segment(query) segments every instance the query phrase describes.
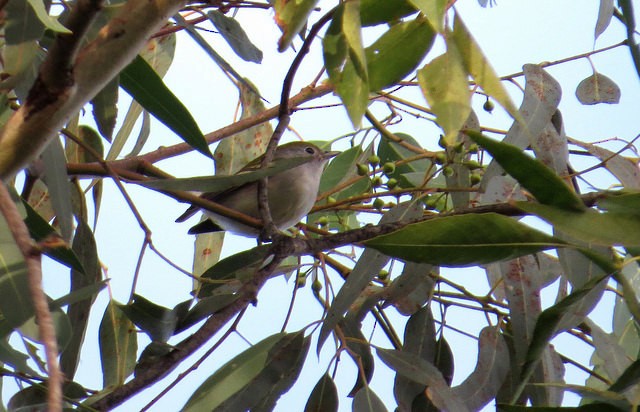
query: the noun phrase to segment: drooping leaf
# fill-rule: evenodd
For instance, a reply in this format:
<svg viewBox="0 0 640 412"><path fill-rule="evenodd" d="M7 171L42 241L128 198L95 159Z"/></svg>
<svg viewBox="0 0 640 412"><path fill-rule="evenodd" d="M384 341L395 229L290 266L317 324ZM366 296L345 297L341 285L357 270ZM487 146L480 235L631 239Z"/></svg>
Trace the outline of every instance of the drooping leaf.
<svg viewBox="0 0 640 412"><path fill-rule="evenodd" d="M609 25L614 12L614 0L600 0L598 16L595 27L594 32L594 42L606 29Z"/></svg>
<svg viewBox="0 0 640 412"><path fill-rule="evenodd" d="M451 34L451 39L459 52L466 70L483 90L496 101L517 121L523 121L521 115L486 57L457 12L454 19L454 28Z"/></svg>
<svg viewBox="0 0 640 412"><path fill-rule="evenodd" d="M604 75L594 71L594 74L586 78L579 83L576 89L576 96L581 103L585 105L592 105L601 103L616 104L620 102L621 92L619 86L611 79Z"/></svg>
<svg viewBox="0 0 640 412"><path fill-rule="evenodd" d="M186 107L166 86L159 75L155 71L142 57L137 56L132 63L125 68L120 74L120 84L136 101L187 143L206 156L213 157L201 131Z"/></svg>
<svg viewBox="0 0 640 412"><path fill-rule="evenodd" d="M6 337L13 329L18 327L34 315L31 295L27 280L27 268L23 256L14 240L3 216L0 213L0 297L0 311L6 324L0 330L0 337Z"/></svg>
<svg viewBox="0 0 640 412"><path fill-rule="evenodd" d="M397 231L364 242L367 247L373 248L391 256L415 262L430 263L436 265L457 267L487 263L499 260L513 258L551 248L565 246L564 242L531 228L505 216L492 213L450 216L432 219L408 225Z"/></svg>
<svg viewBox="0 0 640 412"><path fill-rule="evenodd" d="M420 356L423 359L433 363L436 357L436 344L435 325L430 306L426 305L409 318L405 327L404 337L402 351ZM394 382L394 395L400 411L410 411L415 398L425 391L425 385L417 382L400 374L396 374Z"/></svg>
<svg viewBox="0 0 640 412"><path fill-rule="evenodd" d="M126 379L133 371L136 363L137 349L137 333L133 324L115 302L110 302L106 309L100 324L99 333L100 356L101 362L104 388L122 385Z"/></svg>
<svg viewBox="0 0 640 412"><path fill-rule="evenodd" d="M368 385L373 375L374 369L374 359L371 350L371 346L368 342L362 331L360 322L351 316L347 316L338 324L344 336L346 345L349 349L348 353L357 365L359 369L356 383L350 392L348 396L353 397L355 393Z"/></svg>
<svg viewBox="0 0 640 412"><path fill-rule="evenodd" d="M550 169L526 154L515 146L502 142L498 142L473 131L467 131L470 138L487 150L506 172L513 177L541 203L571 211L582 211L587 210L583 202L567 184Z"/></svg>
<svg viewBox="0 0 640 412"><path fill-rule="evenodd" d="M275 0L273 6L275 13L275 22L283 33L278 42L278 52L284 52L290 45L295 36L301 31L307 21L309 16L318 2L318 0L301 0L297 1L281 0Z"/></svg>
<svg viewBox="0 0 640 412"><path fill-rule="evenodd" d="M565 312L577 303L599 283L608 278L609 275L605 275L599 278L595 278L586 283L583 287L573 290L572 293L551 307L543 311L538 318L529 347L527 351L526 359L521 371L521 381L520 385L522 389L534 371L549 342L557 332L557 327Z"/></svg>
<svg viewBox="0 0 640 412"><path fill-rule="evenodd" d="M111 142L115 128L118 110L117 106L119 87L119 77L116 77L109 82L90 102L92 106L92 113L101 135L109 142Z"/></svg>
<svg viewBox="0 0 640 412"><path fill-rule="evenodd" d="M23 200L22 203L26 211L25 223L29 230L30 235L38 242L42 241L49 237L55 238L58 234L53 227L33 209L29 203ZM78 271L84 273L84 269L80 261L71 248L66 243L58 242L52 242L52 244L44 250L45 255L68 267Z"/></svg>
<svg viewBox="0 0 640 412"><path fill-rule="evenodd" d="M323 40L323 53L324 61L330 80L333 84L337 93L344 104L352 124L357 128L360 126L361 120L367 108L369 91L366 60L360 32L359 2L345 2L338 6Z"/></svg>
<svg viewBox="0 0 640 412"><path fill-rule="evenodd" d="M631 189L640 190L640 170L635 162L631 159L596 145L583 142L574 141L572 143L581 147L604 163L604 167L619 180L622 185L627 189Z"/></svg>
<svg viewBox="0 0 640 412"><path fill-rule="evenodd" d="M149 40L146 48L141 51L141 55L153 68L156 73L161 77L166 74L173 60L176 44L176 37L174 33ZM113 160L117 158L128 141L140 115L143 111L142 106L134 100L131 103L120 128L117 133L106 156L106 160Z"/></svg>
<svg viewBox="0 0 640 412"><path fill-rule="evenodd" d="M73 240L72 248L76 256L81 259L84 272L71 269L71 293L79 291L84 288L94 286L100 282L102 273L95 240L91 230L85 221L80 220ZM73 379L80 358L81 350L88 324L91 307L95 299L95 295L90 295L90 298L75 302L69 305L67 312L73 331L72 340L62 353L60 360L61 369L67 378Z"/></svg>
<svg viewBox="0 0 640 412"><path fill-rule="evenodd" d="M64 151L60 139L53 139L42 154L46 183L53 208L56 214L57 221L59 225L61 234L66 241L70 241L73 231L73 214L71 202L71 196L69 180L66 171L66 160Z"/></svg>
<svg viewBox="0 0 640 412"><path fill-rule="evenodd" d="M356 393L353 400L352 409L353 412L386 412L388 411L381 399L373 392L369 386L365 386Z"/></svg>
<svg viewBox="0 0 640 412"><path fill-rule="evenodd" d="M522 119L513 123L503 141L522 149L534 144L536 139L550 124L553 116L557 111L561 96L561 88L558 82L538 65L526 64L523 68L526 82L523 100L518 110ZM502 168L493 160L485 171L481 186L485 188L489 180L502 173Z"/></svg>
<svg viewBox="0 0 640 412"><path fill-rule="evenodd" d="M218 31L237 55L246 61L257 63L262 62L262 51L255 46L250 40L246 33L236 19L228 17L222 13L216 10L207 11L207 16L218 30Z"/></svg>
<svg viewBox="0 0 640 412"><path fill-rule="evenodd" d="M126 305L119 304L118 308L127 315L127 317L141 329L148 334L152 341L166 342L174 333L177 324L181 314L173 310L163 307L152 302L139 295L134 295L133 301Z"/></svg>
<svg viewBox="0 0 640 412"><path fill-rule="evenodd" d="M432 27L441 34L444 30L444 19L447 9L448 4L449 6L448 0L410 0L410 3L420 10L427 18Z"/></svg>
<svg viewBox="0 0 640 412"><path fill-rule="evenodd" d="M418 79L422 92L436 117L437 124L444 130L444 138L448 144L453 144L459 132L469 116L471 109L471 96L468 86L467 72L463 66L461 57L455 47L449 47L446 53L435 58L418 71Z"/></svg>
<svg viewBox="0 0 640 412"><path fill-rule="evenodd" d="M328 336L342 318L344 314L347 310L369 283L389 261L389 257L377 251L368 249L364 251L345 283L337 294L328 311L321 329L318 340L318 352ZM422 213L422 208L415 202L406 202L392 209L383 216L381 223L400 221L406 219L411 219Z"/></svg>
<svg viewBox="0 0 640 412"><path fill-rule="evenodd" d="M419 17L413 20L398 23L394 25L371 45L365 49L370 91L377 91L393 85L401 80L415 69L431 48L435 37L435 33L425 18Z"/></svg>
<svg viewBox="0 0 640 412"><path fill-rule="evenodd" d="M470 410L480 410L492 399L496 396L510 367L509 358L509 351L502 335L495 327L486 327L480 332L478 344L478 360L474 371L459 385L453 388L453 394L465 404Z"/></svg>
<svg viewBox="0 0 640 412"><path fill-rule="evenodd" d="M337 412L339 404L337 388L332 378L326 373L325 373L317 383L313 389L305 406L304 412Z"/></svg>
<svg viewBox="0 0 640 412"><path fill-rule="evenodd" d="M194 307L189 310L183 318L179 318L176 326L175 333L181 332L194 325L198 322L207 318L235 301L240 296L232 294L223 294L221 295L216 295L203 298L198 300Z"/></svg>
<svg viewBox="0 0 640 412"><path fill-rule="evenodd" d="M463 412L471 410L454 395L452 390L445 381L440 371L431 363L414 354L395 350L391 350L376 348L376 352L383 362L400 374L421 384L430 387L426 394L436 407L442 410L457 411Z"/></svg>

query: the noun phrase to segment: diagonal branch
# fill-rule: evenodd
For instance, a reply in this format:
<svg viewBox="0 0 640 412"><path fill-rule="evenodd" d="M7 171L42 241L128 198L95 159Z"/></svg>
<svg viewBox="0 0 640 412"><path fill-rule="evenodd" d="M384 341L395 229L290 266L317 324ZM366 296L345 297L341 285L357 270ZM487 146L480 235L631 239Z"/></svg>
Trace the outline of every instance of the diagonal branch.
<svg viewBox="0 0 640 412"><path fill-rule="evenodd" d="M62 389L63 377L58 364L58 351L55 330L47 299L42 287L41 251L34 244L27 228L5 184L0 179L0 212L4 217L11 233L26 262L28 283L33 303L36 321L40 338L45 348L48 375L47 410L53 412L62 411Z"/></svg>
<svg viewBox="0 0 640 412"><path fill-rule="evenodd" d="M0 179L7 179L16 174L40 153L70 118L74 115L132 60L153 33L184 5L187 1L165 0L152 0L144 2L132 1L126 2L118 13L100 31L97 38L78 51L72 70L73 77L58 84L58 89L46 91L43 86L68 60L76 55L76 42L71 39L66 44L62 39L60 46L52 48L46 59L26 102L15 112L0 132ZM99 4L93 2L83 3L84 5ZM95 8L87 7L94 13ZM68 46L62 47L62 42Z"/></svg>

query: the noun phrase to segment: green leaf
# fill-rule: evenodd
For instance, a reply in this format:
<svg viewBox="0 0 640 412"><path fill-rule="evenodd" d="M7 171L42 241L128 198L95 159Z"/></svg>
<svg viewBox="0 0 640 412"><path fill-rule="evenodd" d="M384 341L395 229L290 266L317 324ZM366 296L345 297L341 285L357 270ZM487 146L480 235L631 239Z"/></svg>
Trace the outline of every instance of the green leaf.
<svg viewBox="0 0 640 412"><path fill-rule="evenodd" d="M490 139L475 131L466 131L470 138L487 150L506 172L513 177L541 203L572 211L582 211L587 210L583 202L567 184L550 169L537 160L530 157L517 147Z"/></svg>
<svg viewBox="0 0 640 412"><path fill-rule="evenodd" d="M264 153L265 153L269 140L273 133L273 128L269 122L265 122L242 131L222 140L216 147L214 154L215 160L215 170L217 175L223 174L228 175L235 174L246 165ZM240 117L241 120L257 115L265 111L266 108L261 97L257 92L255 86L247 87L250 82L246 80L246 84L241 82L238 86L240 95L240 103L242 110Z"/></svg>
<svg viewBox="0 0 640 412"><path fill-rule="evenodd" d="M260 50L251 42L246 33L236 19L228 17L216 10L207 12L207 16L235 53L245 61L257 63L261 63L263 55L262 51Z"/></svg>
<svg viewBox="0 0 640 412"><path fill-rule="evenodd" d="M452 390L444 379L440 371L431 363L414 354L406 352L376 348L376 352L382 361L399 374L416 382L429 387L428 396L437 408L443 410L464 412L469 410L459 399L455 397Z"/></svg>
<svg viewBox="0 0 640 412"><path fill-rule="evenodd" d="M223 294L206 297L198 300L192 309L191 308L185 316L179 320L175 330L176 334L194 325L198 322L205 319L234 302L239 296L235 294Z"/></svg>
<svg viewBox="0 0 640 412"><path fill-rule="evenodd" d="M125 68L120 74L120 84L138 103L179 136L187 143L206 156L212 157L207 143L196 122L183 104L166 86L160 77L150 65L141 56L136 56L132 63Z"/></svg>
<svg viewBox="0 0 640 412"><path fill-rule="evenodd" d="M324 320L318 339L318 352L329 334L342 319L344 314L374 277L389 261L389 257L378 251L367 248L362 254L358 261L333 301ZM410 201L401 204L387 212L379 222L384 223L414 219L422 213L422 209L418 203L414 201Z"/></svg>
<svg viewBox="0 0 640 412"><path fill-rule="evenodd" d="M467 120L471 111L471 95L469 89L467 72L463 66L461 57L455 48L448 48L447 52L435 58L418 71L418 79L422 92L436 117L436 121L443 130L447 144L454 144L459 132Z"/></svg>
<svg viewBox="0 0 640 412"><path fill-rule="evenodd" d="M133 301L126 305L118 305L119 309L127 315L127 317L141 329L148 334L152 341L166 342L175 332L178 319L184 315L178 311L166 308L156 304L148 300L141 296L134 294Z"/></svg>
<svg viewBox="0 0 640 412"><path fill-rule="evenodd" d="M63 239L70 242L73 232L73 213L72 209L70 185L66 170L66 160L64 151L60 139L53 139L46 148L42 154L46 183L56 217Z"/></svg>
<svg viewBox="0 0 640 412"><path fill-rule="evenodd" d="M295 167L310 161L313 158L308 157L300 157L281 159L277 159L267 167L248 172L243 172L233 175L220 175L184 178L166 179L150 180L135 182L141 185L157 190L178 190L208 192L219 192L259 180L265 177L269 177L281 172Z"/></svg>
<svg viewBox="0 0 640 412"><path fill-rule="evenodd" d="M410 0L410 2L424 14L433 28L441 34L444 30L444 17L449 3L448 0Z"/></svg>
<svg viewBox="0 0 640 412"><path fill-rule="evenodd" d="M276 23L282 31L282 35L278 42L278 52L284 52L290 45L295 36L302 30L306 23L309 16L314 9L319 0L299 0L295 1L285 0L274 0L273 5L275 13L275 19Z"/></svg>
<svg viewBox="0 0 640 412"><path fill-rule="evenodd" d="M533 373L549 342L557 332L557 327L559 323L563 318L566 312L570 311L573 306L580 303L581 299L600 283L608 279L609 274L598 277L592 279L580 288L575 289L567 296L551 307L543 311L538 317L530 344L527 351L525 363L522 367L520 385L513 399L517 399L519 395Z"/></svg>
<svg viewBox="0 0 640 412"><path fill-rule="evenodd" d="M454 43L462 58L462 60L467 72L472 76L475 81L485 92L499 103L512 117L518 121L523 121L521 116L499 78L457 12L454 19L454 27L453 31L448 39Z"/></svg>
<svg viewBox="0 0 640 412"><path fill-rule="evenodd" d="M301 332L291 334L279 333L268 337L236 356L224 365L204 382L192 395L182 410L186 412L190 412L220 408L224 410L247 410L259 404L280 379L284 377L306 352L309 340L305 338Z"/></svg>
<svg viewBox="0 0 640 412"><path fill-rule="evenodd" d="M326 373L325 373L317 383L313 389L305 406L304 412L337 412L339 404L337 388L332 378Z"/></svg>
<svg viewBox="0 0 640 412"><path fill-rule="evenodd" d="M25 223L29 230L30 235L38 242L43 240L50 236L58 234L54 228L31 207L28 202L21 200L26 212ZM78 271L84 274L84 269L80 261L71 248L70 249L66 243L61 245L56 244L44 250L45 255L62 264L70 268Z"/></svg>
<svg viewBox="0 0 640 412"><path fill-rule="evenodd" d="M557 229L573 237L592 244L611 246L618 245L633 247L640 246L640 220L636 214L614 213L615 212L600 213L594 210L587 210L583 212L575 212L540 204L521 202L517 202L517 207L529 213L533 213L551 224Z"/></svg>
<svg viewBox="0 0 640 412"><path fill-rule="evenodd" d="M1 329L0 338L8 335L13 329L18 327L33 316L33 305L27 279L27 268L22 254L15 243L4 218L0 213L0 297L0 312L5 323Z"/></svg>
<svg viewBox="0 0 640 412"><path fill-rule="evenodd" d="M394 232L364 242L366 246L380 251L390 256L410 261L438 265L455 267L484 264L504 259L508 259L537 252L546 249L567 246L564 242L527 226L511 218L493 213L452 216L432 219L408 225Z"/></svg>
<svg viewBox="0 0 640 412"><path fill-rule="evenodd" d="M384 23L391 23L416 12L416 8L407 0L387 0L383 1L375 0L360 0L360 16L362 26L372 26Z"/></svg>
<svg viewBox="0 0 640 412"><path fill-rule="evenodd" d="M413 20L399 23L394 25L380 37L370 46L365 49L369 84L369 91L378 91L393 85L413 71L423 59L431 48L435 37L435 33L425 18L419 17Z"/></svg>
<svg viewBox="0 0 640 412"><path fill-rule="evenodd" d="M122 385L127 377L133 372L136 363L137 349L137 333L134 325L123 312L119 309L118 304L112 301L105 310L99 329L99 337L100 355L102 370L104 388Z"/></svg>
<svg viewBox="0 0 640 412"><path fill-rule="evenodd" d="M71 34L71 31L64 26L55 18L49 15L42 0L26 0L31 6L36 14L39 20L49 29L56 32L63 34Z"/></svg>
<svg viewBox="0 0 640 412"><path fill-rule="evenodd" d="M360 33L360 19L358 11L359 2L344 2L337 8L330 25L323 40L323 55L326 69L338 95L344 104L353 125L358 129L368 104L369 85L366 70L366 59Z"/></svg>
<svg viewBox="0 0 640 412"><path fill-rule="evenodd" d="M71 270L71 293L73 293L100 283L102 272L98 256L95 238L90 228L85 221L80 220L73 240L72 248L74 252L83 263L84 273L76 270ZM71 380L75 374L88 324L91 307L95 299L95 294L89 299L80 300L70 304L67 310L70 324L73 329L72 339L68 346L63 350L60 360L61 371Z"/></svg>
<svg viewBox="0 0 640 412"><path fill-rule="evenodd" d="M636 360L627 367L624 371L617 379L608 389L610 391L619 392L623 392L632 386L637 384L640 380L640 360Z"/></svg>
<svg viewBox="0 0 640 412"><path fill-rule="evenodd" d="M470 410L480 410L492 400L495 398L503 383L505 377L510 368L509 355L509 350L503 337L496 327L484 327L479 335L478 346L478 358L475 369L462 383L453 388L453 395L464 403Z"/></svg>
<svg viewBox="0 0 640 412"><path fill-rule="evenodd" d="M115 128L118 110L117 103L118 103L119 87L119 76L110 81L91 101L93 117L98 127L100 133L108 142L112 142L113 133Z"/></svg>
<svg viewBox="0 0 640 412"><path fill-rule="evenodd" d="M196 296L201 299L210 296L217 289L229 282L235 279L245 279L254 275L263 263L271 246L266 245L262 245L252 249L235 254L217 262L215 265L205 271L201 276L203 280Z"/></svg>
<svg viewBox="0 0 640 412"><path fill-rule="evenodd" d="M353 401L352 407L352 411L357 412L386 412L388 411L381 399L371 390L369 386L365 386L355 394Z"/></svg>
<svg viewBox="0 0 640 412"><path fill-rule="evenodd" d="M381 164L389 162L396 162L416 156L418 153L406 147L406 145L413 146L417 148L421 147L419 143L410 135L403 133L395 133L395 136L399 138L401 142L394 141L384 136L381 137L378 147L377 154L381 160ZM417 173L423 184L426 179L426 175L432 166L432 162L427 158L422 158L408 162L404 162L396 166L395 171L388 176L398 180L401 184L406 183L406 179L402 179L402 175L409 173Z"/></svg>
<svg viewBox="0 0 640 412"><path fill-rule="evenodd" d="M640 193L632 192L610 192L596 201L597 207L612 213L616 213L640 216Z"/></svg>

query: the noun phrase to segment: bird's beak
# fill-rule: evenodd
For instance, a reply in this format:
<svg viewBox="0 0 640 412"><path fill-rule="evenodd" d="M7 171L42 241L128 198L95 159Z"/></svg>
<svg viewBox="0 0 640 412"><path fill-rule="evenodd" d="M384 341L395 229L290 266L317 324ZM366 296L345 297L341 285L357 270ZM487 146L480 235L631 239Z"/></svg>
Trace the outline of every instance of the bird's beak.
<svg viewBox="0 0 640 412"><path fill-rule="evenodd" d="M336 151L325 151L323 154L323 158L328 160L336 156L342 152Z"/></svg>

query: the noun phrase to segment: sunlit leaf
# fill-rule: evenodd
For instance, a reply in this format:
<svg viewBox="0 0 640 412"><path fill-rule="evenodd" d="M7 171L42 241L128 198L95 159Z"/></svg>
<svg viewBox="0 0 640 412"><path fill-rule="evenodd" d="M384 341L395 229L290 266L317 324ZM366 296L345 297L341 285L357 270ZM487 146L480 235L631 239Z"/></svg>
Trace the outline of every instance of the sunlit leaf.
<svg viewBox="0 0 640 412"><path fill-rule="evenodd" d="M394 25L371 45L365 49L370 91L377 91L393 85L401 80L415 69L431 48L435 37L435 33L425 18L419 17L413 20L399 23Z"/></svg>
<svg viewBox="0 0 640 412"><path fill-rule="evenodd" d="M295 36L302 30L309 16L318 2L318 0L300 0L296 1L282 0L274 0L273 5L275 13L275 22L283 33L278 42L278 52L284 52L290 45Z"/></svg>
<svg viewBox="0 0 640 412"><path fill-rule="evenodd" d="M454 143L457 135L471 113L471 96L468 85L467 73L463 65L462 58L455 48L449 48L446 53L435 58L418 71L418 78L421 90L436 117L437 124L443 129L445 140L450 144Z"/></svg>
<svg viewBox="0 0 640 412"><path fill-rule="evenodd" d="M57 19L49 15L42 0L26 0L31 6L42 23L49 29L62 34L71 34L71 31L62 25Z"/></svg>
<svg viewBox="0 0 640 412"><path fill-rule="evenodd" d="M340 5L334 14L332 21L323 39L323 53L324 61L330 80L334 85L337 92L343 102L352 123L357 129L360 125L361 120L367 108L369 88L368 83L366 60L360 32L359 2L345 2Z"/></svg>
<svg viewBox="0 0 640 412"><path fill-rule="evenodd" d="M515 105L486 57L457 12L454 19L454 29L451 36L451 39L460 53L464 65L467 71L473 78L478 85L490 96L494 99L517 121L523 120Z"/></svg>
<svg viewBox="0 0 640 412"><path fill-rule="evenodd" d="M444 18L446 13L447 7L449 4L448 0L410 0L410 2L424 14L433 28L437 31L441 33L444 31Z"/></svg>
<svg viewBox="0 0 640 412"><path fill-rule="evenodd" d="M360 0L360 13L362 26L371 26L395 21L416 12L416 9L411 5L409 0L388 0L381 2L378 0Z"/></svg>

